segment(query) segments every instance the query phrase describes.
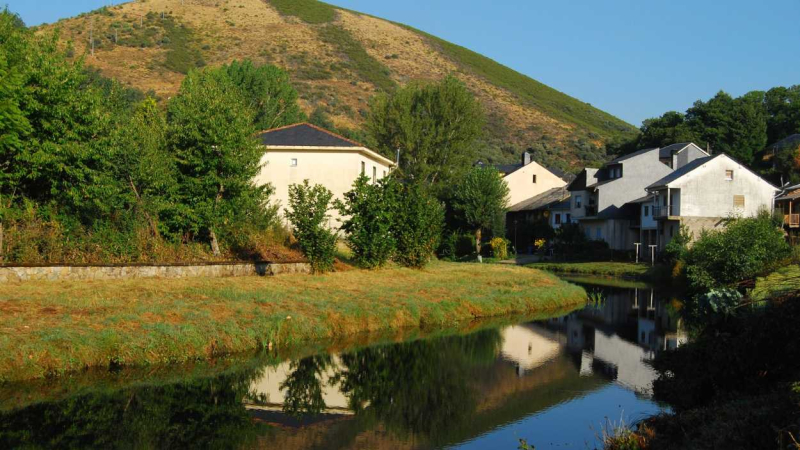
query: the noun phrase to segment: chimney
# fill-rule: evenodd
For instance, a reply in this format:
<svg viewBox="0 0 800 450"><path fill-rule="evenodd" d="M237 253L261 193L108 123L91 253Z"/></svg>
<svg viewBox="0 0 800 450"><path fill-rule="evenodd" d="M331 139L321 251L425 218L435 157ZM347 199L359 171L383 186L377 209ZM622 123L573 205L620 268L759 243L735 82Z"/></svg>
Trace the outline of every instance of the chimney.
<svg viewBox="0 0 800 450"><path fill-rule="evenodd" d="M710 155L712 155L711 146L710 148L710 143L707 142L706 154L707 152Z"/></svg>
<svg viewBox="0 0 800 450"><path fill-rule="evenodd" d="M522 155L522 165L524 166L528 165L531 161L531 155L528 151L524 151Z"/></svg>

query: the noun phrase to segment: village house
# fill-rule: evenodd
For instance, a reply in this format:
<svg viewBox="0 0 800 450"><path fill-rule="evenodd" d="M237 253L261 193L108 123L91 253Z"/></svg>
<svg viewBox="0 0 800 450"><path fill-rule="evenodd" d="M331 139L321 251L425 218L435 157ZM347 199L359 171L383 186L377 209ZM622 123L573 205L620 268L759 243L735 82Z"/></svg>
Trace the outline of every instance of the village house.
<svg viewBox="0 0 800 450"><path fill-rule="evenodd" d="M723 227L727 218L756 216L760 211L773 212L773 200L778 189L743 165L724 154L719 154L693 160L666 176L648 186L649 200L641 203L641 219L643 223L647 214L648 223L656 222L655 242L650 235L646 240L662 249L684 226L696 239L702 231Z"/></svg>
<svg viewBox="0 0 800 450"><path fill-rule="evenodd" d="M354 182L359 175L366 175L374 182L387 176L395 168L395 163L360 144L336 134L307 123L302 123L261 132L258 137L265 151L261 159L261 169L255 180L258 185L271 184L274 188L273 201L280 206L280 215L288 204L289 185L300 184L307 179L310 183L323 185L333 193L335 199L343 199L343 194L351 189ZM336 211L331 211L331 227L337 227L339 216Z"/></svg>
<svg viewBox="0 0 800 450"><path fill-rule="evenodd" d="M509 189L509 204L511 208L551 189L566 186L568 174L554 169L549 169L533 161L530 153L526 151L522 155L520 164L495 165L496 169L500 172Z"/></svg>
<svg viewBox="0 0 800 450"><path fill-rule="evenodd" d="M800 245L800 184L784 187L775 200L775 208L779 211L779 215L783 217L783 224L792 245Z"/></svg>
<svg viewBox="0 0 800 450"><path fill-rule="evenodd" d="M680 143L661 148L644 149L616 158L600 168L585 168L567 188L571 192L570 207L570 219L580 224L589 239L606 241L610 248L616 250L629 250L634 248L634 242L640 242L639 203L647 193L645 189L656 181L699 158L709 156L706 152L692 143Z"/></svg>

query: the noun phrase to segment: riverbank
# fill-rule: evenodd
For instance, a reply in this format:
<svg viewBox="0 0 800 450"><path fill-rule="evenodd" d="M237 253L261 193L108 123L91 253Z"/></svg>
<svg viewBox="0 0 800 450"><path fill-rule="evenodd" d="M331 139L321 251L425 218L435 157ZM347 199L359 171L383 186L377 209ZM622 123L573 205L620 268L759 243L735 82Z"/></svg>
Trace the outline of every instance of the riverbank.
<svg viewBox="0 0 800 450"><path fill-rule="evenodd" d="M659 278L665 268L658 266L652 267L648 264L641 263L619 262L542 262L538 263L525 264L525 267L559 273L603 276L608 277L627 278L631 278L654 281Z"/></svg>
<svg viewBox="0 0 800 450"><path fill-rule="evenodd" d="M417 327L426 328L450 326L456 322L480 318L561 309L584 304L586 292L549 274L513 266L465 264L437 262L424 271L396 268L377 271L354 270L318 276L297 275L211 279L137 280L17 283L0 286L0 313L3 317L0 334L0 381L31 379L92 367L177 363L260 348L293 346L305 341L331 339L356 333Z"/></svg>

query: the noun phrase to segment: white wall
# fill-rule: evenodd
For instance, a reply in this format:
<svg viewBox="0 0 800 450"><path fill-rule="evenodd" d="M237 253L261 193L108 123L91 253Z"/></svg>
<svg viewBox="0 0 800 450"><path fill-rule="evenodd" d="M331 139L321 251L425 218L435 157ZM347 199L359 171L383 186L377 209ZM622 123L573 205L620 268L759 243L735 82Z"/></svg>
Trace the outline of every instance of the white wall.
<svg viewBox="0 0 800 450"><path fill-rule="evenodd" d="M280 205L280 215L288 204L288 189L291 184L300 184L307 178L311 184L321 184L333 192L335 199L342 199L344 193L352 189L353 182L361 173L361 164L364 163L366 175L370 177L376 172L376 179L380 179L389 174L391 167L387 162L356 150L344 151L335 151L323 149L296 148L292 149L266 149L261 161L261 170L254 180L260 186L269 183L276 189L270 200ZM338 212L330 211L332 219L330 226L338 227ZM297 165L292 167L292 159L297 159Z"/></svg>
<svg viewBox="0 0 800 450"><path fill-rule="evenodd" d="M683 217L720 217L739 216L746 217L756 215L760 209L765 208L771 212L773 208L773 201L776 189L758 176L725 155L720 155L698 168L669 184L670 190L678 190L679 195L673 197L678 205L673 211ZM734 208L734 195L745 195L745 209ZM727 182L725 175L725 170L734 170L733 180Z"/></svg>
<svg viewBox="0 0 800 450"><path fill-rule="evenodd" d="M540 194L553 188L566 186L566 182L536 162L533 161L528 164L509 174L503 178L506 182L509 188L509 201L508 206L512 206ZM533 183L533 175L536 175L536 183Z"/></svg>

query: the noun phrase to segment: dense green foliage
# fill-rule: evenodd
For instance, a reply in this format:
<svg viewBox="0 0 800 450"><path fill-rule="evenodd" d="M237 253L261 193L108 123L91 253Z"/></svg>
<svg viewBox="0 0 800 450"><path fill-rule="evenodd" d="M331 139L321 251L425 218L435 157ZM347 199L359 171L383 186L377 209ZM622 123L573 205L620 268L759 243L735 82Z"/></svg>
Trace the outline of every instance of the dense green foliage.
<svg viewBox="0 0 800 450"><path fill-rule="evenodd" d="M298 94L290 82L288 74L278 67L271 65L256 66L251 61L236 61L222 67L235 85L241 90L249 104L250 109L254 112L253 123L256 130L266 130L296 123L303 121L304 115L297 102Z"/></svg>
<svg viewBox="0 0 800 450"><path fill-rule="evenodd" d="M318 184L311 186L308 180L304 180L303 184L294 184L289 186L289 207L285 211L286 217L292 225L292 231L304 255L308 258L315 273L323 273L333 270L335 255L337 236L329 227L330 217L328 213L333 195L327 188Z"/></svg>
<svg viewBox="0 0 800 450"><path fill-rule="evenodd" d="M734 219L722 230L703 232L686 254L686 275L691 288L697 292L701 292L718 287L735 287L740 282L753 279L758 275L770 271L791 255L791 249L784 239L783 234L768 214L765 213L753 218Z"/></svg>
<svg viewBox="0 0 800 450"><path fill-rule="evenodd" d="M619 150L624 153L641 148L665 146L677 142L693 142L702 147L708 146L715 153L724 152L743 163L760 170L767 175L790 177L792 169L798 167L790 163L775 167L762 165L760 158L765 147L800 131L800 85L787 88L775 87L766 92L753 91L736 98L722 91L707 101L698 100L684 113L669 111L659 117L645 120L641 128L641 134L633 140L622 144ZM788 162L797 154L793 153Z"/></svg>
<svg viewBox="0 0 800 450"><path fill-rule="evenodd" d="M444 225L444 209L440 202L431 194L428 188L419 183L403 184L399 192L399 199L394 219L393 232L397 247L394 260L400 264L408 267L421 268L428 264L439 245Z"/></svg>
<svg viewBox="0 0 800 450"><path fill-rule="evenodd" d="M344 56L345 63L344 67L353 71L361 79L373 84L381 91L388 92L394 89L395 83L389 75L389 70L380 62L368 54L362 44L357 40L344 28L338 25L331 24L323 27L318 30L319 36L322 41L331 45Z"/></svg>
<svg viewBox="0 0 800 450"><path fill-rule="evenodd" d="M678 413L656 417L646 423L655 433L648 447L653 449L716 448L791 448L775 445L781 439L786 443L791 442L788 433L800 437L800 391L796 383L800 378L800 336L797 332L797 323L800 318L800 298L795 297L781 302L771 303L761 309L752 309L744 314L711 324L698 336L675 351L659 353L653 364L659 375L653 386L656 398L669 403Z"/></svg>
<svg viewBox="0 0 800 450"><path fill-rule="evenodd" d="M685 225L681 224L678 234L673 237L664 248L662 256L670 265L674 265L679 261L684 261L687 257L689 246L693 238L693 235Z"/></svg>
<svg viewBox="0 0 800 450"><path fill-rule="evenodd" d="M208 258L208 242L215 257L258 257L258 238L276 225L274 209L266 205L270 188L253 186L252 179L259 169L260 152L253 136L253 106L248 100L258 96L258 91L243 92L242 86L285 86L285 75L243 63L238 67L243 74L234 83L225 68L190 72L180 90L167 104L167 114L150 98L84 68L82 60L72 61L59 46L56 34L35 35L19 25L17 17L5 11L0 16L0 92L0 168L0 258L13 262L122 262ZM287 108L296 108L293 96L283 98ZM269 110L262 119L271 121L278 110Z"/></svg>
<svg viewBox="0 0 800 450"><path fill-rule="evenodd" d="M474 231L475 237L476 252L480 255L483 230L490 231L495 235L504 233L505 224L504 220L508 202L509 188L496 169L492 167L477 166L473 168L461 179L453 193L453 209L467 228Z"/></svg>
<svg viewBox="0 0 800 450"><path fill-rule="evenodd" d="M366 126L374 148L387 155L400 151L399 175L404 179L433 186L437 193L453 185L458 178L467 171L475 159L475 141L481 135L482 115L480 104L464 85L454 77L447 77L441 82L429 84L410 84L390 94L380 94L373 99L370 113Z"/></svg>
<svg viewBox="0 0 800 450"><path fill-rule="evenodd" d="M597 135L607 138L632 136L635 130L631 125L582 101L576 99L543 84L475 52L418 30L411 29L425 37L456 63L477 75L483 77L493 84L508 90L513 93L526 103L556 119L575 124Z"/></svg>
<svg viewBox="0 0 800 450"><path fill-rule="evenodd" d="M336 13L335 8L328 4L315 0L271 0L268 2L283 15L295 16L305 22L312 24L318 24L330 22L334 20Z"/></svg>
<svg viewBox="0 0 800 450"><path fill-rule="evenodd" d="M376 268L384 266L394 254L396 247L393 225L397 211L398 198L401 187L393 177L387 177L377 182L371 182L367 176L361 175L355 181L352 190L344 194L344 201L337 201L337 207L340 213L345 219L341 228L347 235L347 244L352 251L354 260L359 266L367 268Z"/></svg>

